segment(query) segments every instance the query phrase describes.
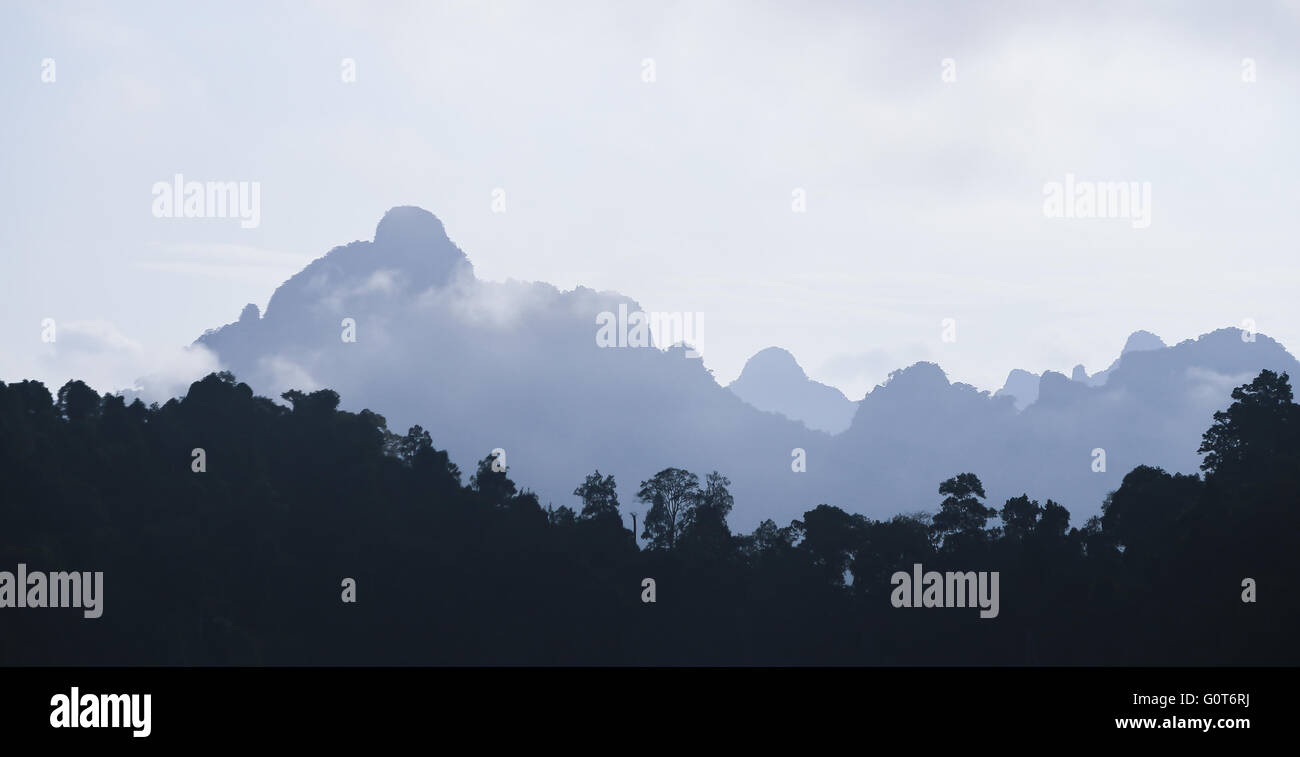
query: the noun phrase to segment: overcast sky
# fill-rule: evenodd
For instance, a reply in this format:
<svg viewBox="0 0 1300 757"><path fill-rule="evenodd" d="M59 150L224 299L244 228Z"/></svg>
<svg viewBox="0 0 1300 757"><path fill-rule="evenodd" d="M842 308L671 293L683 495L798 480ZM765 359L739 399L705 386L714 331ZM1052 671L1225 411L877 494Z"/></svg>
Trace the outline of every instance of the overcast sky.
<svg viewBox="0 0 1300 757"><path fill-rule="evenodd" d="M36 377L56 385L75 373L107 391L147 373L191 374L211 367L202 356L178 352L206 330L236 319L245 302L264 306L278 283L335 245L370 237L388 207L414 203L435 213L484 277L620 290L650 310L704 313L704 362L726 384L760 348L787 347L811 375L858 398L893 368L933 359L954 379L996 390L1011 368L1097 371L1112 361L1130 331L1148 328L1170 343L1248 319L1293 350L1300 341L1297 251L1300 187L1300 3L1271 3L771 3L694 1L679 3L300 3L22 3L0 4L0 317L0 380ZM152 186L179 173L188 180L260 182L260 225L245 229L236 219L154 218ZM1046 217L1043 188L1071 174L1081 181L1150 183L1150 227L1119 219ZM40 342L44 317L58 324L56 347ZM956 320L956 342L941 341L944 318ZM493 212L493 190L504 190L505 212ZM355 61L355 82L344 82L344 59ZM806 212L794 212L795 190L806 196Z"/></svg>

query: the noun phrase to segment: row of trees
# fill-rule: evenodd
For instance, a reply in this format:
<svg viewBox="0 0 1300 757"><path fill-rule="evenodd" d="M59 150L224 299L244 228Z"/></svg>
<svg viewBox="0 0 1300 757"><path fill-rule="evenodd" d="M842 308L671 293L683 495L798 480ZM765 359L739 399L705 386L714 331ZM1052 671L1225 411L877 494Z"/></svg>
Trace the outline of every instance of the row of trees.
<svg viewBox="0 0 1300 757"><path fill-rule="evenodd" d="M731 535L726 520L734 505L734 499L729 491L730 480L716 471L709 473L702 488L698 476L681 468L667 468L640 484L637 497L647 508L642 535L651 549L671 549L680 545L689 545L693 548L726 548ZM557 522L564 523L574 519L619 524L623 523L614 476L602 476L598 469L572 492L581 500L581 511L576 516L570 508L562 506L551 515Z"/></svg>
<svg viewBox="0 0 1300 757"><path fill-rule="evenodd" d="M185 397L149 407L71 381L54 395L35 381L0 386L0 571L25 562L34 570L103 570L105 616L89 621L72 609L0 609L0 664L462 664L466 663L789 664L1295 664L1300 658L1290 638L1300 626L1293 556L1300 518L1300 417L1287 376L1265 371L1234 393L1202 438L1203 477L1142 466L1129 473L1096 517L1075 528L1062 504L1019 496L993 507L975 473L962 473L940 483L935 511L876 520L822 503L784 526L767 519L749 534L732 534L727 520L735 505L726 476L668 468L639 483L642 549L625 526L614 477L595 471L576 487L577 508L545 506L486 456L467 478L419 425L399 435L374 411L340 412L334 391L287 392L279 405L223 372L194 383ZM993 621L964 610L898 609L889 604L890 576L918 562L933 570L1000 571L1002 612ZM208 471L192 473L191 451L206 450ZM341 601L340 581L354 579L356 603ZM642 580L657 581L656 602L642 602Z"/></svg>

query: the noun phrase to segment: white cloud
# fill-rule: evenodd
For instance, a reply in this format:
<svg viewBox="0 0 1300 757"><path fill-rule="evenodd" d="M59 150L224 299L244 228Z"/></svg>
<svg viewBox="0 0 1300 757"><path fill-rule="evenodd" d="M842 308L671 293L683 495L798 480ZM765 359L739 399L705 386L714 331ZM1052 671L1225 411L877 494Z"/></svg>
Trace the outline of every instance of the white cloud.
<svg viewBox="0 0 1300 757"><path fill-rule="evenodd" d="M103 320L89 320L58 323L55 342L44 345L37 358L37 377L53 390L73 379L81 380L100 392L124 392L136 394L147 402L161 402L184 393L191 382L221 368L215 355L202 346L171 348L144 345L122 333L113 323Z"/></svg>
<svg viewBox="0 0 1300 757"><path fill-rule="evenodd" d="M259 370L269 376L274 395L278 397L283 392L294 389L306 392L315 391L322 388L318 382L312 378L307 369L291 359L281 356L273 356L260 359L258 364Z"/></svg>

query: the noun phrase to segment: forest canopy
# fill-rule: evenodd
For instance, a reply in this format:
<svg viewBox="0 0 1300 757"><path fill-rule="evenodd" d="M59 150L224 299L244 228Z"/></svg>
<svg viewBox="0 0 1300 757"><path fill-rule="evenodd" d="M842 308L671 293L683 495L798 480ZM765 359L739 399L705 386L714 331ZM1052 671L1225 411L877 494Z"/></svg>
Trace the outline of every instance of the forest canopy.
<svg viewBox="0 0 1300 757"><path fill-rule="evenodd" d="M70 381L54 394L37 381L0 384L0 571L102 571L102 617L88 620L75 610L0 607L0 664L1011 664L1294 664L1298 605L1291 560L1300 523L1300 414L1287 375L1265 371L1232 392L1230 407L1214 415L1200 443L1202 473L1192 476L1139 465L1106 500L1101 514L1074 528L1065 504L1022 496L989 503L976 471L958 471L936 485L934 510L877 520L820 502L786 525L765 519L751 534L732 533L727 516L747 503L735 501L725 472L665 468L638 482L618 482L596 470L575 485L573 503L543 503L488 452L466 476L435 443L437 427L394 432L379 413L342 411L335 391L286 392L277 404L227 373L212 373L166 404L147 406ZM937 571L998 571L1001 611L991 620L969 610L893 607L889 576L920 564ZM653 602L646 601L646 578L654 580ZM630 507L640 518L634 539Z"/></svg>

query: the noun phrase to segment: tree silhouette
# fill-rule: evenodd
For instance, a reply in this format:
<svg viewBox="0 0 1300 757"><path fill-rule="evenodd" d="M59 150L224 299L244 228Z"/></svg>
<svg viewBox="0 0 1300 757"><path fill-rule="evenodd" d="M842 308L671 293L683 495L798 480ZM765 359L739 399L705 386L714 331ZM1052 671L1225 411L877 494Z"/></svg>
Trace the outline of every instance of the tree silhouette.
<svg viewBox="0 0 1300 757"><path fill-rule="evenodd" d="M974 473L962 473L941 483L938 493L947 495L941 504L940 512L933 517L932 532L944 546L950 548L983 542L986 522L999 513L980 502L986 497L982 484Z"/></svg>
<svg viewBox="0 0 1300 757"><path fill-rule="evenodd" d="M1112 493L1103 505L1102 527L1114 542L1124 549L1127 557L1149 561L1160 557L1174 540L1180 522L1201 498L1202 483L1196 475L1170 474L1157 467L1139 466L1125 476L1119 489Z"/></svg>
<svg viewBox="0 0 1300 757"><path fill-rule="evenodd" d="M672 548L678 541L701 495L698 478L694 473L678 468L667 468L641 483L637 499L650 506L646 514L642 538L646 539L652 549L663 550Z"/></svg>
<svg viewBox="0 0 1300 757"><path fill-rule="evenodd" d="M1021 540L1027 538L1035 532L1040 518L1043 513L1043 508L1039 506L1038 502L1030 500L1028 496L1023 494L1007 500L1000 513L1005 535L1010 539Z"/></svg>
<svg viewBox="0 0 1300 757"><path fill-rule="evenodd" d="M703 490L699 492L695 505L686 512L682 531L683 543L698 551L717 556L724 556L733 548L732 535L726 520L734 505L734 499L729 490L730 480L715 470L707 475Z"/></svg>
<svg viewBox="0 0 1300 757"><path fill-rule="evenodd" d="M471 488L482 495L490 503L496 506L506 506L516 494L517 490L516 484L507 477L507 470L496 471L493 467L498 458L490 454L478 462L476 470L470 481Z"/></svg>
<svg viewBox="0 0 1300 757"><path fill-rule="evenodd" d="M585 478L584 482L575 489L573 494L581 499L583 505L578 517L584 520L612 520L621 524L622 518L620 512L615 480L611 474L601 477L599 469Z"/></svg>
<svg viewBox="0 0 1300 757"><path fill-rule="evenodd" d="M100 399L99 395L82 381L74 380L68 382L58 390L57 403L58 412L65 418L74 422L84 421L97 413L99 409Z"/></svg>
<svg viewBox="0 0 1300 757"><path fill-rule="evenodd" d="M805 535L800 546L811 555L814 563L823 573L826 581L835 586L842 586L845 581L845 572L862 537L860 530L862 519L849 514L837 507L823 504L803 514L803 518L796 522Z"/></svg>
<svg viewBox="0 0 1300 757"><path fill-rule="evenodd" d="M1267 486L1275 473L1294 457L1294 452L1300 445L1300 407L1294 403L1288 374L1264 370L1248 384L1233 389L1231 396L1234 402L1228 409L1214 413L1214 422L1204 435L1198 451L1204 455L1201 467L1207 474L1231 485L1242 486Z"/></svg>
<svg viewBox="0 0 1300 757"><path fill-rule="evenodd" d="M1070 519L1070 510L1048 498L1042 509L1037 526L1037 533L1044 538L1064 538L1069 527Z"/></svg>

